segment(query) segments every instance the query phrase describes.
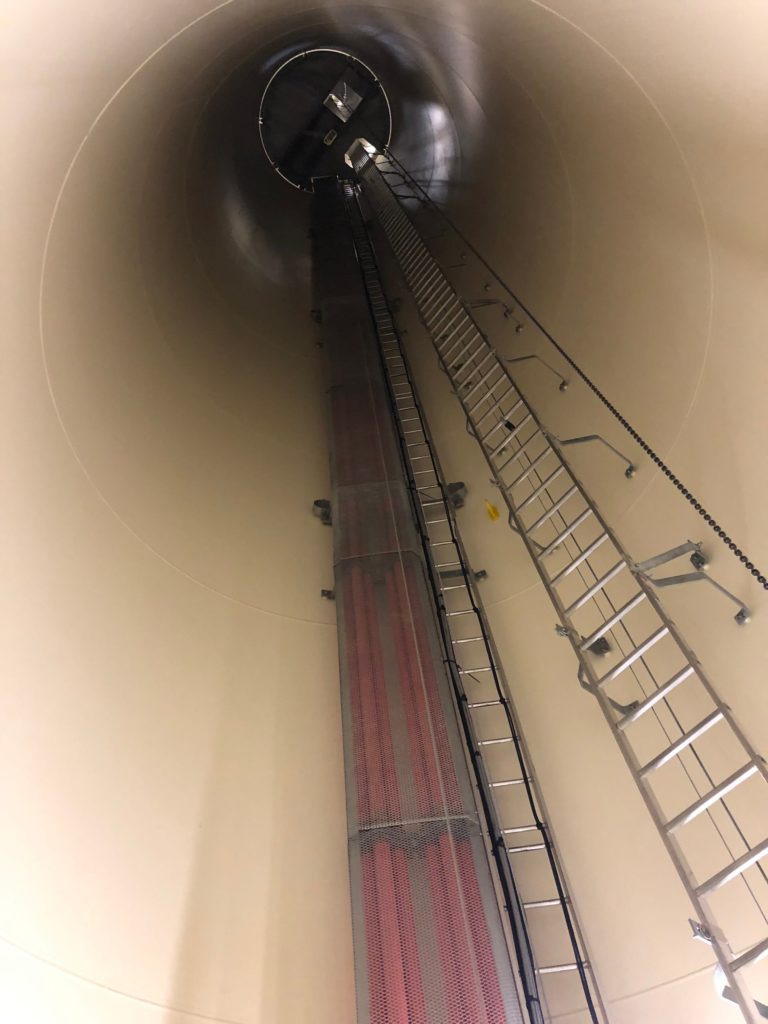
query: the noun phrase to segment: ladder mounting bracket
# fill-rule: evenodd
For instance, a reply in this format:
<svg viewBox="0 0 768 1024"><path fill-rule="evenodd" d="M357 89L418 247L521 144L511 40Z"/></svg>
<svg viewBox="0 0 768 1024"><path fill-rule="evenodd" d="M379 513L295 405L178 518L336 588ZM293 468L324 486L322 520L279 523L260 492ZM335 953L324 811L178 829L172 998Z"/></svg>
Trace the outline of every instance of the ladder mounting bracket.
<svg viewBox="0 0 768 1024"><path fill-rule="evenodd" d="M737 605L739 610L734 618L738 625L744 625L750 622L750 611L739 598L705 572L707 561L702 549L701 542L688 541L632 566L633 571L645 581L655 587L660 588L693 582L703 581L708 583ZM660 578L650 577L649 572L659 566L667 563L692 551L690 559L695 571Z"/></svg>
<svg viewBox="0 0 768 1024"><path fill-rule="evenodd" d="M535 354L528 354L528 355L513 357L505 357L504 361L511 364L535 360L542 364L548 371L558 378L559 382L558 388L560 392L565 392L568 387L568 382L554 367L541 357Z"/></svg>
<svg viewBox="0 0 768 1024"><path fill-rule="evenodd" d="M625 475L629 480L635 475L636 467L622 452L599 434L591 434L569 438L561 438L556 435L549 432L545 432L548 439L561 447L585 443L595 442L599 442L612 451L626 466L625 471Z"/></svg>

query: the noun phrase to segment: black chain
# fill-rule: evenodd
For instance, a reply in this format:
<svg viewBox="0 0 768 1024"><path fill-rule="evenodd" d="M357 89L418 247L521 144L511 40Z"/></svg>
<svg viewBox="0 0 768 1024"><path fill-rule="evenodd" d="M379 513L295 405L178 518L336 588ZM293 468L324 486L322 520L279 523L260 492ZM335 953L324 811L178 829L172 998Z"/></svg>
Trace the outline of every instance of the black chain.
<svg viewBox="0 0 768 1024"><path fill-rule="evenodd" d="M511 288L487 262L469 241L403 166L390 150L385 150L387 157L398 166L402 174L449 226L558 352L578 376L682 495L764 590L768 590L768 578L749 558L666 463L617 409Z"/></svg>

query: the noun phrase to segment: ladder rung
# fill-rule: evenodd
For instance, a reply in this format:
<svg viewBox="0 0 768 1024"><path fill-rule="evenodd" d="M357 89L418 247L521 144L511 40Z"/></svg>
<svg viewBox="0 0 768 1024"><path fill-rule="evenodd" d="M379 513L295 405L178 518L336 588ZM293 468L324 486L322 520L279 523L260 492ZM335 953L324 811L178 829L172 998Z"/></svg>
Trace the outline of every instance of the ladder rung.
<svg viewBox="0 0 768 1024"><path fill-rule="evenodd" d="M690 731L684 734L680 738L645 765L639 769L639 775L643 777L653 772L680 753L705 732L724 718L724 713L719 709L709 715Z"/></svg>
<svg viewBox="0 0 768 1024"><path fill-rule="evenodd" d="M510 385L507 391L484 412L476 417L476 424L478 425L493 412L500 410L502 405L510 394L516 391L515 385Z"/></svg>
<svg viewBox="0 0 768 1024"><path fill-rule="evenodd" d="M491 384L487 386L487 392L483 395L469 408L465 407L467 414L470 416L474 414L474 410L480 406L485 401L493 397L493 392L499 384L504 382L508 379L502 375ZM466 403L467 395L462 398L462 402Z"/></svg>
<svg viewBox="0 0 768 1024"><path fill-rule="evenodd" d="M528 852L534 852L546 849L545 843L538 843L536 844L529 844L517 846L507 847L507 852L511 854L513 853Z"/></svg>
<svg viewBox="0 0 768 1024"><path fill-rule="evenodd" d="M597 538L572 561L562 570L555 575L550 581L552 585L556 585L574 571L596 551L608 537L608 533L603 533Z"/></svg>
<svg viewBox="0 0 768 1024"><path fill-rule="evenodd" d="M499 421L483 436L479 439L483 442L487 441L487 439L501 427L506 425L506 420L513 415L519 406L523 404L523 399L521 398L504 414L504 418ZM501 403L497 403L498 406Z"/></svg>
<svg viewBox="0 0 768 1024"><path fill-rule="evenodd" d="M461 343L464 336L464 332L462 328L462 324L461 322L455 327L454 327L450 334L446 335L441 345L438 346L438 351L446 363L449 358L449 354L456 345ZM460 332L458 338L445 350L444 346L456 332ZM466 325L464 325L464 329L466 329Z"/></svg>
<svg viewBox="0 0 768 1024"><path fill-rule="evenodd" d="M583 639L580 645L580 650L585 651L594 643L621 621L626 615L646 599L645 591L641 591L634 596L603 623L600 627L587 637Z"/></svg>
<svg viewBox="0 0 768 1024"><path fill-rule="evenodd" d="M439 342L443 342L447 339L441 333L450 325L459 319L459 325L466 322L466 318L461 319L463 311L459 305L447 303L443 308L442 312L436 318L430 317L422 317L424 322L428 327L433 336L438 338Z"/></svg>
<svg viewBox="0 0 768 1024"><path fill-rule="evenodd" d="M556 500L550 509L549 509L529 526L525 528L526 533L531 533L539 528L557 513L568 500L573 496L578 493L578 487L574 483L561 497Z"/></svg>
<svg viewBox="0 0 768 1024"><path fill-rule="evenodd" d="M534 490L517 508L516 511L520 512L538 499L543 492L565 471L565 465L560 465L540 484Z"/></svg>
<svg viewBox="0 0 768 1024"><path fill-rule="evenodd" d="M475 391L487 382L494 373L498 371L502 372L502 377L497 380L493 386L495 387L501 380L506 379L503 375L503 371L497 362L470 388L470 390L462 397L465 402L475 393Z"/></svg>
<svg viewBox="0 0 768 1024"><path fill-rule="evenodd" d="M694 819L756 772L758 769L756 764L749 763L734 773L704 796L693 803L687 808L664 825L666 830L670 834Z"/></svg>
<svg viewBox="0 0 768 1024"><path fill-rule="evenodd" d="M623 730L643 715L662 699L678 685L694 673L694 667L689 665L676 674L666 683L660 687L634 709L615 723L618 729Z"/></svg>
<svg viewBox="0 0 768 1024"><path fill-rule="evenodd" d="M529 412L514 429L510 431L506 441L507 444L516 438L520 433L533 419L532 414ZM523 450L521 446L520 451L515 454L520 454ZM526 444L533 439L534 438L529 438ZM509 464L508 461L505 466Z"/></svg>
<svg viewBox="0 0 768 1024"><path fill-rule="evenodd" d="M474 609L468 609L464 610L457 610L444 613L449 617L459 616L464 615L471 614L475 614Z"/></svg>
<svg viewBox="0 0 768 1024"><path fill-rule="evenodd" d="M531 909L548 907L559 906L563 903L559 898L551 898L553 899L548 899L529 901L523 903L524 909Z"/></svg>
<svg viewBox="0 0 768 1024"><path fill-rule="evenodd" d="M420 289L421 295L415 295L417 303L421 308L423 318L428 321L438 314L450 308L451 290L445 279L440 274L431 280L429 287L424 286Z"/></svg>
<svg viewBox="0 0 768 1024"><path fill-rule="evenodd" d="M706 895L737 877L758 861L768 854L768 838L756 846L750 849L741 857L697 887L695 891L697 896Z"/></svg>
<svg viewBox="0 0 768 1024"><path fill-rule="evenodd" d="M539 554L539 558L543 558L549 555L583 523L593 512L592 508L587 508L560 534L548 545Z"/></svg>
<svg viewBox="0 0 768 1024"><path fill-rule="evenodd" d="M662 626L652 634L626 657L605 674L602 678L598 680L598 686L602 686L615 679L620 675L637 660L644 656L646 652L662 639L669 634L669 628L666 626Z"/></svg>
<svg viewBox="0 0 768 1024"><path fill-rule="evenodd" d="M458 638L451 641L453 645L464 644L464 643L485 641L483 636L477 636L479 637L462 638Z"/></svg>
<svg viewBox="0 0 768 1024"><path fill-rule="evenodd" d="M493 672L493 666L484 666L477 668L459 668L459 674L461 675L476 674L484 672ZM441 588L444 589L449 589L447 588Z"/></svg>
<svg viewBox="0 0 768 1024"><path fill-rule="evenodd" d="M489 784L494 788L499 788L524 784L525 782L530 780L523 778L516 778L518 779L513 779L494 781Z"/></svg>
<svg viewBox="0 0 768 1024"><path fill-rule="evenodd" d="M529 824L531 825L517 826L502 829L502 834L517 834L534 831L539 831L541 827L535 824Z"/></svg>
<svg viewBox="0 0 768 1024"><path fill-rule="evenodd" d="M768 938L766 938L740 955L730 962L730 967L732 971L737 971L759 960L768 955Z"/></svg>
<svg viewBox="0 0 768 1024"><path fill-rule="evenodd" d="M494 706L499 706L501 702L497 699L488 701L472 702L468 703L468 707L471 709L484 708Z"/></svg>
<svg viewBox="0 0 768 1024"><path fill-rule="evenodd" d="M441 563L435 563L435 568L440 569L449 568L458 566L462 566L460 561L453 561L455 562Z"/></svg>
<svg viewBox="0 0 768 1024"><path fill-rule="evenodd" d="M440 280L441 276L438 266L426 264L419 268L415 265L409 269L409 275L411 278L411 289L415 299L418 303L423 289L431 284Z"/></svg>
<svg viewBox="0 0 768 1024"><path fill-rule="evenodd" d="M477 340L476 335L472 334L464 344L455 354L451 356L451 362L453 363L463 358L465 354L469 349ZM474 353L472 357L473 359L478 353ZM463 339L465 335L461 334L461 339Z"/></svg>
<svg viewBox="0 0 768 1024"><path fill-rule="evenodd" d="M430 316L438 310L436 308L440 302L445 304L446 300L450 295L450 288L445 280L439 275L431 278L428 285L425 283L420 290L420 295L415 296L418 304L422 306L422 314L426 319L428 310Z"/></svg>
<svg viewBox="0 0 768 1024"><path fill-rule="evenodd" d="M521 397L509 411L498 426L504 426L509 432L489 455L490 458L496 458L499 453L509 444L510 439L514 436L515 426L511 424L509 419L524 402ZM488 436L494 431L490 431Z"/></svg>
<svg viewBox="0 0 768 1024"><path fill-rule="evenodd" d="M529 446L540 437L544 435L541 430L537 429L530 437L523 442L518 450L514 452L506 462L498 468L498 474L503 473L509 465L518 460L526 453ZM507 486L513 486L515 482Z"/></svg>
<svg viewBox="0 0 768 1024"><path fill-rule="evenodd" d="M547 456L554 454L554 450L551 446L547 446L544 451L534 458L526 469L511 481L506 487L507 491L511 491L516 486L527 478ZM537 435L534 435L525 445L529 444ZM519 449L522 453L523 448Z"/></svg>
<svg viewBox="0 0 768 1024"><path fill-rule="evenodd" d="M569 963L535 968L537 974L543 974L558 973L578 970L581 965L575 962L573 963Z"/></svg>
<svg viewBox="0 0 768 1024"><path fill-rule="evenodd" d="M489 357L493 359L494 353L492 350L487 350L481 359L472 366L472 361L476 359L483 350L486 345L482 341L475 351L467 354L467 349L477 339L473 339L453 358L458 359L464 357L466 352L467 357L464 363L459 367L454 367L454 374L453 381L454 385L467 385L473 374L479 372L488 360ZM468 371L463 379L458 376L463 373Z"/></svg>
<svg viewBox="0 0 768 1024"><path fill-rule="evenodd" d="M477 741L477 746L488 746L501 744L505 743L509 743L513 741L511 736L507 737L501 737L484 740Z"/></svg>
<svg viewBox="0 0 768 1024"><path fill-rule="evenodd" d="M569 616L584 605L590 600L626 567L626 562L621 560L610 569L599 579L583 594L578 599L565 609L565 615Z"/></svg>

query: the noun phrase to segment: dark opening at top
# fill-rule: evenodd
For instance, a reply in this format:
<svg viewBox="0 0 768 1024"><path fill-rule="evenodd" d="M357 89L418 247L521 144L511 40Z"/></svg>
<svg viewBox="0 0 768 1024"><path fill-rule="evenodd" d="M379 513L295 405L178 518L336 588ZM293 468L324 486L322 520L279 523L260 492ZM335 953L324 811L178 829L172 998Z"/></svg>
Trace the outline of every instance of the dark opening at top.
<svg viewBox="0 0 768 1024"><path fill-rule="evenodd" d="M266 155L275 170L296 187L311 191L313 178L334 175L348 176L349 168L344 161L344 154L355 139L363 136L381 148L388 144L392 128L390 106L381 82L367 66L349 53L331 49L315 49L297 54L279 67L268 83L262 97L259 114L259 130Z"/></svg>

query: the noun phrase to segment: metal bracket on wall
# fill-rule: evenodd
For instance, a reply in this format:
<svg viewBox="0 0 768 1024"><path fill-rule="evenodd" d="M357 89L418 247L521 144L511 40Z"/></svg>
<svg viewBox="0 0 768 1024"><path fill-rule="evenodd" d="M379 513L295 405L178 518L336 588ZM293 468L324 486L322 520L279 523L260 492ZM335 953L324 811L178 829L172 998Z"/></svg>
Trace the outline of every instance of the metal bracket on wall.
<svg viewBox="0 0 768 1024"><path fill-rule="evenodd" d="M465 303L468 309L473 310L494 306L501 306L503 311L503 315L505 319L513 319L516 325L515 329L516 333L520 333L524 330L524 325L514 314L514 308L500 299L482 299Z"/></svg>
<svg viewBox="0 0 768 1024"><path fill-rule="evenodd" d="M633 477L636 471L636 466L617 448L599 434L592 434L563 439L551 433L547 433L547 437L561 447L598 441L608 448L619 458L626 464L625 475L628 479Z"/></svg>
<svg viewBox="0 0 768 1024"><path fill-rule="evenodd" d="M707 562L702 550L702 543L689 541L634 565L634 569L647 582L658 588L662 588L686 583L703 581L708 583L737 605L739 610L734 617L737 624L744 625L750 622L750 611L739 598L705 572ZM691 560L695 571L667 577L655 578L648 575L651 570L669 562L691 551Z"/></svg>
<svg viewBox="0 0 768 1024"><path fill-rule="evenodd" d="M639 706L639 701L633 701L628 704L623 704L609 697L607 699L614 710L621 715L626 715L636 710ZM580 665L577 671L577 676L580 686L585 690L594 696L595 694L595 687L588 681L583 669Z"/></svg>
<svg viewBox="0 0 768 1024"><path fill-rule="evenodd" d="M331 504L328 499L316 499L313 503L312 511L314 516L320 519L323 525L332 525L332 513Z"/></svg>
<svg viewBox="0 0 768 1024"><path fill-rule="evenodd" d="M509 358L505 358L505 362L512 364L533 360L540 362L544 367L559 379L559 389L562 393L567 390L568 382L559 372L541 357L535 354L528 355Z"/></svg>

